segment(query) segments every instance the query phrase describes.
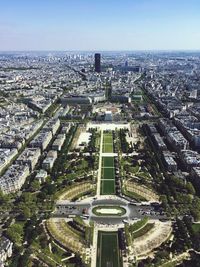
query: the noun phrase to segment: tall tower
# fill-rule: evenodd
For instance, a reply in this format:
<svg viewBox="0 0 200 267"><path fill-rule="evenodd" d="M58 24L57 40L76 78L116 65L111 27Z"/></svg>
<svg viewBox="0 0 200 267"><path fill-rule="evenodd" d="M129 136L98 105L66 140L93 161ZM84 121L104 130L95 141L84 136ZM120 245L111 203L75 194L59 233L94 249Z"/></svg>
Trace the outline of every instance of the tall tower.
<svg viewBox="0 0 200 267"><path fill-rule="evenodd" d="M101 54L99 53L95 53L95 72L100 73L101 71Z"/></svg>

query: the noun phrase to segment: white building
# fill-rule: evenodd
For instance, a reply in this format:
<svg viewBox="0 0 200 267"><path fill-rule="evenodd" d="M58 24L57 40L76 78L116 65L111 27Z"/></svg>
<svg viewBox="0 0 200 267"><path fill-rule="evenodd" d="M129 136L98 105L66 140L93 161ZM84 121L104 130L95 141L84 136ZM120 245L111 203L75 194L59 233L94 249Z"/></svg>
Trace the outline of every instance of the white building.
<svg viewBox="0 0 200 267"><path fill-rule="evenodd" d="M47 156L43 162L42 167L44 169L48 171L49 170L51 170L57 157L57 151L54 151L52 150L48 152Z"/></svg>
<svg viewBox="0 0 200 267"><path fill-rule="evenodd" d="M46 149L52 138L52 134L51 131L48 132L44 132L42 131L31 141L29 146L32 147L41 148L42 150L42 151Z"/></svg>
<svg viewBox="0 0 200 267"><path fill-rule="evenodd" d="M59 128L60 126L60 120L58 119L52 119L50 120L49 120L45 126L44 125L43 131L51 131L54 136L55 134Z"/></svg>
<svg viewBox="0 0 200 267"><path fill-rule="evenodd" d="M1 237L0 238L0 267L4 267L6 265L4 265L6 261L10 256L11 258L12 252L13 243L10 240L3 236Z"/></svg>
<svg viewBox="0 0 200 267"><path fill-rule="evenodd" d="M35 166L37 163L39 159L41 154L41 150L38 148L26 148L18 158L16 161L16 163L20 164L24 164L24 165L28 164L30 169L30 171L34 170Z"/></svg>
<svg viewBox="0 0 200 267"><path fill-rule="evenodd" d="M25 182L26 179L30 173L28 165L16 165L18 164L10 166L10 167L2 177L0 177L0 187L3 193L7 194L9 193L13 193L19 191Z"/></svg>
<svg viewBox="0 0 200 267"><path fill-rule="evenodd" d="M5 168L18 153L17 149L13 148L15 149L0 149L0 172Z"/></svg>
<svg viewBox="0 0 200 267"><path fill-rule="evenodd" d="M65 139L65 134L59 134L53 144L52 147L53 150L60 151L64 143Z"/></svg>
<svg viewBox="0 0 200 267"><path fill-rule="evenodd" d="M48 175L46 171L42 169L40 170L39 171L36 175L35 178L36 179L41 183L44 183Z"/></svg>

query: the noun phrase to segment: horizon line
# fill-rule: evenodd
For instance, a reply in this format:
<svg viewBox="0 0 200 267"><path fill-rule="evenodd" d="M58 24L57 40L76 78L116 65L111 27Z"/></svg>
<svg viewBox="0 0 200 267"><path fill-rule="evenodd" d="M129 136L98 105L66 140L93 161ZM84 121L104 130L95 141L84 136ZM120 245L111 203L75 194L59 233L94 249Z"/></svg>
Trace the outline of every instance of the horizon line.
<svg viewBox="0 0 200 267"><path fill-rule="evenodd" d="M0 50L0 53L15 52L200 52L200 49L132 49L134 50L129 49L125 50L127 49L118 50L120 49L115 50L99 49L100 50L93 49L95 50L90 49L86 50L77 50L79 49L71 50L65 50L57 49L59 50L54 49L40 50L39 49L35 50L30 49L26 49L24 50Z"/></svg>

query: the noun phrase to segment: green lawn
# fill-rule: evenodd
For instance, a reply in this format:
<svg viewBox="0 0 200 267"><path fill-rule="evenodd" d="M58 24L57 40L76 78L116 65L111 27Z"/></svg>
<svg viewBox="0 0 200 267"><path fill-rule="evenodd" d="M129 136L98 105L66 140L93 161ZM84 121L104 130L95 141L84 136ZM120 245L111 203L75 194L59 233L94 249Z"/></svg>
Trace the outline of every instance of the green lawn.
<svg viewBox="0 0 200 267"><path fill-rule="evenodd" d="M103 143L103 147L102 152L105 153L113 153L113 143Z"/></svg>
<svg viewBox="0 0 200 267"><path fill-rule="evenodd" d="M129 226L130 232L134 232L145 226L148 221L148 217L145 217L139 221L135 222L137 223L132 224Z"/></svg>
<svg viewBox="0 0 200 267"><path fill-rule="evenodd" d="M102 180L105 179L114 180L115 178L115 171L114 173L115 169L113 168L102 168Z"/></svg>
<svg viewBox="0 0 200 267"><path fill-rule="evenodd" d="M97 262L96 266L99 267L121 267L122 265L120 259L120 254L118 237L118 233L116 232L103 232L99 231L98 236L97 258Z"/></svg>
<svg viewBox="0 0 200 267"><path fill-rule="evenodd" d="M106 195L115 194L115 180L102 180L101 183L101 193L102 195Z"/></svg>
<svg viewBox="0 0 200 267"><path fill-rule="evenodd" d="M104 133L103 136L103 143L112 143L113 142L113 138L112 133Z"/></svg>
<svg viewBox="0 0 200 267"><path fill-rule="evenodd" d="M104 133L103 136L103 151L101 152L106 153L112 153L113 151L113 138L112 133Z"/></svg>
<svg viewBox="0 0 200 267"><path fill-rule="evenodd" d="M196 223L192 225L192 228L195 233L200 233L200 224L198 223Z"/></svg>
<svg viewBox="0 0 200 267"><path fill-rule="evenodd" d="M135 239L144 235L148 232L154 227L154 223L147 223L144 227L137 231L132 233L132 237L135 238Z"/></svg>
<svg viewBox="0 0 200 267"><path fill-rule="evenodd" d="M102 167L114 167L114 158L112 157L102 157Z"/></svg>
<svg viewBox="0 0 200 267"><path fill-rule="evenodd" d="M108 194L115 194L115 173L114 162L114 158L112 157L102 157L102 163L101 186L101 194L105 195Z"/></svg>

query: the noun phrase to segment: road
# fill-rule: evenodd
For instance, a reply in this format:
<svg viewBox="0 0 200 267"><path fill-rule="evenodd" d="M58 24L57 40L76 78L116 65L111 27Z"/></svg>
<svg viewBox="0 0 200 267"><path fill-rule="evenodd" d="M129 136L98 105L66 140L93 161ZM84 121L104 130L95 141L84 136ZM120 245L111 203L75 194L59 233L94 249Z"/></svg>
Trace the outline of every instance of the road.
<svg viewBox="0 0 200 267"><path fill-rule="evenodd" d="M161 212L161 207L154 207L150 205L139 205L134 204L122 199L116 199L108 198L106 199L92 199L89 201L80 202L58 201L56 205L56 209L52 216L55 217L61 217L76 216L80 216L84 215L90 220L99 223L111 225L121 224L125 220L129 221L141 219L147 216L151 219L162 219L164 220L168 218ZM118 206L122 207L126 209L126 213L122 216L110 215L103 215L99 216L95 215L92 211L94 207L98 207L99 206Z"/></svg>

